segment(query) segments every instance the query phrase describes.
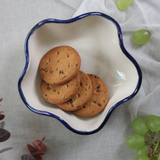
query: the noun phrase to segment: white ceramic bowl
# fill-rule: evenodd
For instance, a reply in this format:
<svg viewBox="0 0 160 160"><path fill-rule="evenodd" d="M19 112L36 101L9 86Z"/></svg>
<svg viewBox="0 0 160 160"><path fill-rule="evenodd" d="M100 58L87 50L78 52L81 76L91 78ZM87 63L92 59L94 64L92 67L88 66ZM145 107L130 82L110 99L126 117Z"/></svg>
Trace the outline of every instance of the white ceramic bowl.
<svg viewBox="0 0 160 160"><path fill-rule="evenodd" d="M111 17L102 13L96 12L90 12L68 20L47 19L43 20L34 26L27 35L25 43L25 48L26 64L18 82L18 89L23 102L30 110L38 114L50 116L58 120L73 132L81 134L91 134L97 132L104 126L113 110L122 103L127 101L135 96L141 86L142 76L141 70L138 64L126 50L123 44L121 29L118 23ZM95 74L102 78L108 87L109 91L109 101L104 110L98 115L91 118L83 118L68 112L63 111L56 106L52 105L45 101L40 92L40 76L38 70L39 63L41 58L46 52L52 48L61 45L68 45L76 49L80 54L82 63L80 69L85 72Z"/></svg>

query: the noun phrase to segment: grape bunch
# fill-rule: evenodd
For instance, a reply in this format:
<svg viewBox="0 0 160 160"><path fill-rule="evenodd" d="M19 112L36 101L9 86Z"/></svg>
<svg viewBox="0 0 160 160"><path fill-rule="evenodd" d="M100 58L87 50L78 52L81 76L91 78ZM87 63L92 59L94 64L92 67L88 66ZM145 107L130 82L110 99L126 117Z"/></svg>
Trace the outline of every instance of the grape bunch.
<svg viewBox="0 0 160 160"><path fill-rule="evenodd" d="M134 149L136 149L135 156L137 160L160 160L160 117L154 115L150 115L147 119L146 123L143 119L139 118L134 119L131 124L133 131L134 129L135 134L133 134L127 137L126 140L126 144L129 148Z"/></svg>

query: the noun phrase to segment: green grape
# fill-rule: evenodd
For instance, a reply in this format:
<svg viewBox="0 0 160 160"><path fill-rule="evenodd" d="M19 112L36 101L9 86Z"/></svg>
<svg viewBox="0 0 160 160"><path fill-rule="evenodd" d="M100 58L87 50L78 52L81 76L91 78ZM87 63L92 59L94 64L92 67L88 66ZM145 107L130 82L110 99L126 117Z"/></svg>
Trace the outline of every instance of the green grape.
<svg viewBox="0 0 160 160"><path fill-rule="evenodd" d="M146 132L150 131L149 130L147 125L145 121L144 120L140 118L137 118L133 120L131 125L134 131L138 134L144 136Z"/></svg>
<svg viewBox="0 0 160 160"><path fill-rule="evenodd" d="M160 130L160 117L153 115L152 115L148 117L147 120L147 125L149 129L153 132L158 133Z"/></svg>
<svg viewBox="0 0 160 160"><path fill-rule="evenodd" d="M139 156L147 156L147 152L149 147L149 145L144 145L143 147L136 150L135 155L135 156L137 160Z"/></svg>
<svg viewBox="0 0 160 160"><path fill-rule="evenodd" d="M157 159L158 160L160 160L160 152Z"/></svg>
<svg viewBox="0 0 160 160"><path fill-rule="evenodd" d="M140 158L139 156L137 160L149 160L149 157L147 156L140 156Z"/></svg>
<svg viewBox="0 0 160 160"><path fill-rule="evenodd" d="M135 134L128 136L126 139L126 144L129 148L138 149L144 146L145 145L145 141L144 143L145 138L143 136L136 134Z"/></svg>
<svg viewBox="0 0 160 160"><path fill-rule="evenodd" d="M132 41L136 44L140 45L144 44L149 41L149 40L151 36L150 32L149 31L145 29L143 29L136 31L132 36Z"/></svg>
<svg viewBox="0 0 160 160"><path fill-rule="evenodd" d="M120 10L125 10L126 9L131 5L132 1L133 0L116 0L116 7Z"/></svg>

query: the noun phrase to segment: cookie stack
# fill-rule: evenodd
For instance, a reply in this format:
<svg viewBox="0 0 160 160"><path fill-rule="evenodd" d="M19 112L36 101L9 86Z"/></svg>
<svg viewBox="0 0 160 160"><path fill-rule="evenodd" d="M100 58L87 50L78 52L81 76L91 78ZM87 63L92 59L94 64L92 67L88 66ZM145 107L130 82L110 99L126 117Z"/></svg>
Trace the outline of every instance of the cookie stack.
<svg viewBox="0 0 160 160"><path fill-rule="evenodd" d="M39 71L42 79L40 85L41 93L45 100L50 103L55 104L61 109L66 111L70 111L77 115L85 117L91 117L96 115L102 111L105 107L108 102L108 98L109 96L107 87L100 77L92 74L87 74L80 70L81 60L80 56L77 51L73 48L69 46L61 46L54 48L47 52L42 58L39 65Z"/></svg>

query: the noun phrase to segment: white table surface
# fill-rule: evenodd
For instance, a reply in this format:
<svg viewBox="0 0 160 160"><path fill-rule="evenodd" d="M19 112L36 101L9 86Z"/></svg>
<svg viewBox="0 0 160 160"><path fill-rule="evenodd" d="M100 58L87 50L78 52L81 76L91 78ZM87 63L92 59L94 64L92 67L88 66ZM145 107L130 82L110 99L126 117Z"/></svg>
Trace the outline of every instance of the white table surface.
<svg viewBox="0 0 160 160"><path fill-rule="evenodd" d="M23 154L28 154L26 147L26 144L30 144L37 139L41 139L44 135L46 138L44 142L47 147L46 153L43 157L44 160L119 160L135 160L134 155L135 150L132 150L126 147L125 140L127 136L133 133L130 125L131 121L130 109L129 107L130 101L127 102L115 109L105 126L97 133L90 135L79 135L72 132L65 127L57 120L51 117L41 116L31 112L24 104L21 99L18 92L17 83L20 75L24 67L25 62L24 45L25 38L30 29L37 23L42 20L47 18L66 19L72 18L83 0L41 0L29 0L25 1L19 0L0 0L0 68L0 97L4 98L1 103L0 110L3 110L6 116L4 120L6 124L5 128L12 133L10 139L4 142L0 143L0 149L7 147L14 147L10 150L1 154L0 155L0 160L19 160ZM128 37L123 41L127 43ZM159 63L159 58L157 55L157 63ZM138 60L141 64L141 59ZM123 26L125 30L124 24Z"/></svg>

